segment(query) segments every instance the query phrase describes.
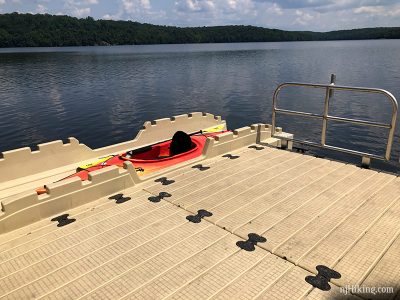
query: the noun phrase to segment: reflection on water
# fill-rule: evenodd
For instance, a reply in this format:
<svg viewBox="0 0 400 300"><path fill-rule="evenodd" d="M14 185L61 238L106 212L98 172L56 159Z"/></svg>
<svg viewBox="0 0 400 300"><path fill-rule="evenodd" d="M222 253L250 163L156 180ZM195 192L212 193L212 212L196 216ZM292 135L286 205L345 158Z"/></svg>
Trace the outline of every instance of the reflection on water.
<svg viewBox="0 0 400 300"><path fill-rule="evenodd" d="M337 84L385 88L400 98L400 55L400 40L386 41L352 41L224 44L94 47L0 49L0 151L6 150L73 136L92 147L98 147L132 139L145 121L195 111L204 111L223 116L231 129L259 122L270 122L272 94L278 83L290 81L328 83L330 74L337 74ZM390 105L385 105L385 99L351 95L344 92L337 92L332 100L332 114L386 122L390 116ZM387 134L381 130L330 123L328 140L336 145L361 150L369 149L377 153L382 153L384 147L380 139ZM283 93L280 105L285 108L321 113L324 92L310 92L299 89ZM309 119L286 117L279 119L279 124L296 135L312 140L319 140L320 127ZM393 154L396 160L399 156L399 136L397 132Z"/></svg>

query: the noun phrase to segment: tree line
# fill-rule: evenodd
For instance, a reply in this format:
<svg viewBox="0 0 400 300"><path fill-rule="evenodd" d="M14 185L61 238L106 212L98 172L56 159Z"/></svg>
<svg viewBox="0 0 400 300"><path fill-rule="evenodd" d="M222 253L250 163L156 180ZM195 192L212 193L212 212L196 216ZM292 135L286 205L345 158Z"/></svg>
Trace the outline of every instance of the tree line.
<svg viewBox="0 0 400 300"><path fill-rule="evenodd" d="M253 42L302 41L341 40L380 39L400 39L400 27L367 28L326 32L296 31L288 31L251 26L244 26L240 25L230 26L196 27L180 27L155 25L129 21L95 20L91 17L80 19L68 16L58 16L46 14L27 14L12 13L8 14L0 14L0 47L48 47L71 46L154 44L210 43Z"/></svg>

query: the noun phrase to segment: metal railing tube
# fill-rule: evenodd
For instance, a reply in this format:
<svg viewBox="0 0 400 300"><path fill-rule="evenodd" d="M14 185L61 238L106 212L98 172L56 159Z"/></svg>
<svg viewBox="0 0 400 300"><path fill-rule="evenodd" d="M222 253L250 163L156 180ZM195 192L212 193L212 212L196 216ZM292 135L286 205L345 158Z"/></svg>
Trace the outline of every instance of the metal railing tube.
<svg viewBox="0 0 400 300"><path fill-rule="evenodd" d="M376 122L365 121L356 119L352 119L339 117L331 116L328 115L328 120L329 120L346 123L352 123L352 124L368 126L375 127L390 129L391 128L391 124L382 123Z"/></svg>
<svg viewBox="0 0 400 300"><path fill-rule="evenodd" d="M277 112L288 115L292 115L308 117L312 118L323 119L323 115L321 115L310 113L301 112L289 110L281 109L276 109L276 113Z"/></svg>
<svg viewBox="0 0 400 300"><path fill-rule="evenodd" d="M280 84L276 89L273 96L272 123L272 135L274 136L276 132L276 114L279 113L289 115L293 115L305 117L321 119L323 120L320 144L307 141L302 141L303 143L324 148L352 154L356 154L364 157L368 157L377 159L390 160L391 153L395 132L398 110L398 104L396 98L388 91L381 89L360 87L342 86L335 85L335 76L332 74L331 81L331 85L290 82ZM388 98L392 106L392 114L391 121L389 124L364 120L346 118L329 115L329 108L330 100L335 90L353 91L357 92L383 94ZM384 128L389 130L385 154L384 156L379 156L369 153L328 145L326 143L327 128L329 120L366 126ZM277 107L277 103L279 94L282 89L289 86L302 87L325 89L326 91L324 103L324 110L323 115L320 115L312 113L281 109ZM294 140L292 141L302 142L298 140Z"/></svg>
<svg viewBox="0 0 400 300"><path fill-rule="evenodd" d="M325 146L326 142L327 121L328 122L327 116L328 118L329 103L331 92L330 88L328 86L326 89L326 93L324 103L324 108L323 119L321 137L321 145Z"/></svg>

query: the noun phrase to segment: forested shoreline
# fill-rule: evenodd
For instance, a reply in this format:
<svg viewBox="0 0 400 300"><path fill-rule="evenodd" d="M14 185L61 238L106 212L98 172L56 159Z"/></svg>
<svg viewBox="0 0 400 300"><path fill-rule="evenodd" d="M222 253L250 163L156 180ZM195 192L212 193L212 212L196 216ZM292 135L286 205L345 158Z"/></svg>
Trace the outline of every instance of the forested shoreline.
<svg viewBox="0 0 400 300"><path fill-rule="evenodd" d="M179 27L154 25L128 21L96 20L90 17L83 19L67 16L60 16L44 14L27 14L12 13L8 14L0 14L0 47L49 47L72 46L115 45L158 44L210 43L257 42L300 41L345 40L378 39L400 39L400 27L391 27L369 28L323 32L299 31L288 31L251 26L238 25L205 27Z"/></svg>

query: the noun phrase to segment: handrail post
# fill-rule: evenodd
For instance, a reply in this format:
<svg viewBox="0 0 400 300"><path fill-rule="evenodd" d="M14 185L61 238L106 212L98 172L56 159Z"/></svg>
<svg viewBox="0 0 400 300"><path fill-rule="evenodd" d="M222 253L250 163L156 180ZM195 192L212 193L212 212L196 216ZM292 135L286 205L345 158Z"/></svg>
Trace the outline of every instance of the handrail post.
<svg viewBox="0 0 400 300"><path fill-rule="evenodd" d="M398 110L398 104L396 99L391 93L386 91L385 94L389 99L392 103L392 115L388 137L387 146L386 148L385 159L388 160L390 159L393 142L395 133L396 125Z"/></svg>
<svg viewBox="0 0 400 300"><path fill-rule="evenodd" d="M333 90L330 89L330 87L326 87L326 92L324 106L323 120L321 138L321 145L324 146L326 145L326 135L328 118L329 110L329 105L330 99L333 95ZM336 76L335 74L331 74L331 79L330 86L335 86Z"/></svg>
<svg viewBox="0 0 400 300"><path fill-rule="evenodd" d="M272 122L271 135L274 136L276 129L276 114L277 102L277 98L281 88L281 86L277 86L279 87L274 91L273 99L272 112Z"/></svg>

